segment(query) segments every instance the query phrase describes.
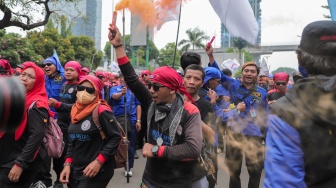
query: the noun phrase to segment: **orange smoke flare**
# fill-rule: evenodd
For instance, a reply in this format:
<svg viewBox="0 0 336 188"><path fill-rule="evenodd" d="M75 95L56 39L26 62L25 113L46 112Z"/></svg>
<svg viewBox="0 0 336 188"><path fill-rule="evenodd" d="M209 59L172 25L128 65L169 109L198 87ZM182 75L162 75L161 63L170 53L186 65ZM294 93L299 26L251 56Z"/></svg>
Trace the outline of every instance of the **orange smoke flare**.
<svg viewBox="0 0 336 188"><path fill-rule="evenodd" d="M143 25L148 25L153 27L158 25L161 22L158 18L158 13L157 9L160 9L165 12L172 11L176 10L176 5L180 3L181 0L158 0L153 3L152 0L122 0L116 4L115 11L119 11L123 9L129 9L131 13L136 15L140 17L142 26ZM159 18L163 20L162 15L165 17L170 15L166 14L161 14ZM182 0L185 2L188 0Z"/></svg>

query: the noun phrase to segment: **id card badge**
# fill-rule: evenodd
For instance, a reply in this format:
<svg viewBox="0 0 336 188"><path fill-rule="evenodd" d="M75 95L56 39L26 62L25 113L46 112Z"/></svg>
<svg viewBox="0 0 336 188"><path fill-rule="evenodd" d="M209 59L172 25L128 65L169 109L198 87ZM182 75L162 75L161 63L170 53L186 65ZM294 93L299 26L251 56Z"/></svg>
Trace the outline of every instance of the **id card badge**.
<svg viewBox="0 0 336 188"><path fill-rule="evenodd" d="M250 112L251 117L256 117L256 112L254 108L252 108L251 107Z"/></svg>

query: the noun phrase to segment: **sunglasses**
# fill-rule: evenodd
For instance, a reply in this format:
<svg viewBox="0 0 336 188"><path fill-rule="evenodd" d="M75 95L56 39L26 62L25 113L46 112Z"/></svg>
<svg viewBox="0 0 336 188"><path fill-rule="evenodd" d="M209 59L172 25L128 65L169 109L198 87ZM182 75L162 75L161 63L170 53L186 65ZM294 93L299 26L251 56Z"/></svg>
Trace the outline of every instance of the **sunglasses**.
<svg viewBox="0 0 336 188"><path fill-rule="evenodd" d="M49 67L53 65L52 63L44 63L46 64L42 64L42 68L46 67L47 65Z"/></svg>
<svg viewBox="0 0 336 188"><path fill-rule="evenodd" d="M276 85L286 85L288 83L284 82L276 82Z"/></svg>
<svg viewBox="0 0 336 188"><path fill-rule="evenodd" d="M166 87L164 86L163 86L155 84L148 84L148 88L149 90L153 87L154 92L155 91L157 91L162 87Z"/></svg>
<svg viewBox="0 0 336 188"><path fill-rule="evenodd" d="M86 87L82 85L77 85L77 91L82 91L86 90L86 92L90 94L94 94L95 93L95 89L90 87Z"/></svg>
<svg viewBox="0 0 336 188"><path fill-rule="evenodd" d="M143 74L142 77L148 76L147 75L147 74Z"/></svg>

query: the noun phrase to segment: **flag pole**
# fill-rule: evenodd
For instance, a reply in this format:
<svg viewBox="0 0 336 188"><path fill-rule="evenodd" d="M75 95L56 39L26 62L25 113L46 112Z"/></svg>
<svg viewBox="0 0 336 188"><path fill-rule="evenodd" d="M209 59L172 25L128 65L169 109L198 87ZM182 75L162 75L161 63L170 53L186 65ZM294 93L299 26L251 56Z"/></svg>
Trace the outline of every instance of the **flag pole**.
<svg viewBox="0 0 336 188"><path fill-rule="evenodd" d="M173 61L173 69L174 67L175 62L177 47L179 33L180 24L181 12L182 4L182 0L180 0L179 16L178 23L177 34L176 38L175 47Z"/></svg>
<svg viewBox="0 0 336 188"><path fill-rule="evenodd" d="M114 60L114 49L111 44L111 52L110 56L111 60L110 62L112 65L112 63ZM113 13L113 12L115 8L114 4L114 0L112 0L112 15ZM112 67L111 65L111 73L112 71L113 73Z"/></svg>

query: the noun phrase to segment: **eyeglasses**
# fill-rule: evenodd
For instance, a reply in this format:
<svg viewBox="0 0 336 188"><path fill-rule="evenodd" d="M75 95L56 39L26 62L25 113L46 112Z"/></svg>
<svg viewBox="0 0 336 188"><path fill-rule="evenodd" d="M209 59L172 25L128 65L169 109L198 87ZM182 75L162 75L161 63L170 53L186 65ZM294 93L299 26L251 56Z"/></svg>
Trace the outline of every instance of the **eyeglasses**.
<svg viewBox="0 0 336 188"><path fill-rule="evenodd" d="M286 85L288 83L284 82L276 82L276 85Z"/></svg>
<svg viewBox="0 0 336 188"><path fill-rule="evenodd" d="M153 87L154 92L155 91L157 91L162 87L166 87L164 86L163 86L155 84L148 84L148 88L149 90Z"/></svg>
<svg viewBox="0 0 336 188"><path fill-rule="evenodd" d="M95 89L91 87L86 87L82 85L77 85L77 91L82 91L86 90L89 94L94 94L95 93Z"/></svg>
<svg viewBox="0 0 336 188"><path fill-rule="evenodd" d="M147 75L147 74L143 74L142 77L148 76Z"/></svg>
<svg viewBox="0 0 336 188"><path fill-rule="evenodd" d="M44 63L46 64L42 64L42 68L46 67L47 65L49 67L53 65L52 63Z"/></svg>

